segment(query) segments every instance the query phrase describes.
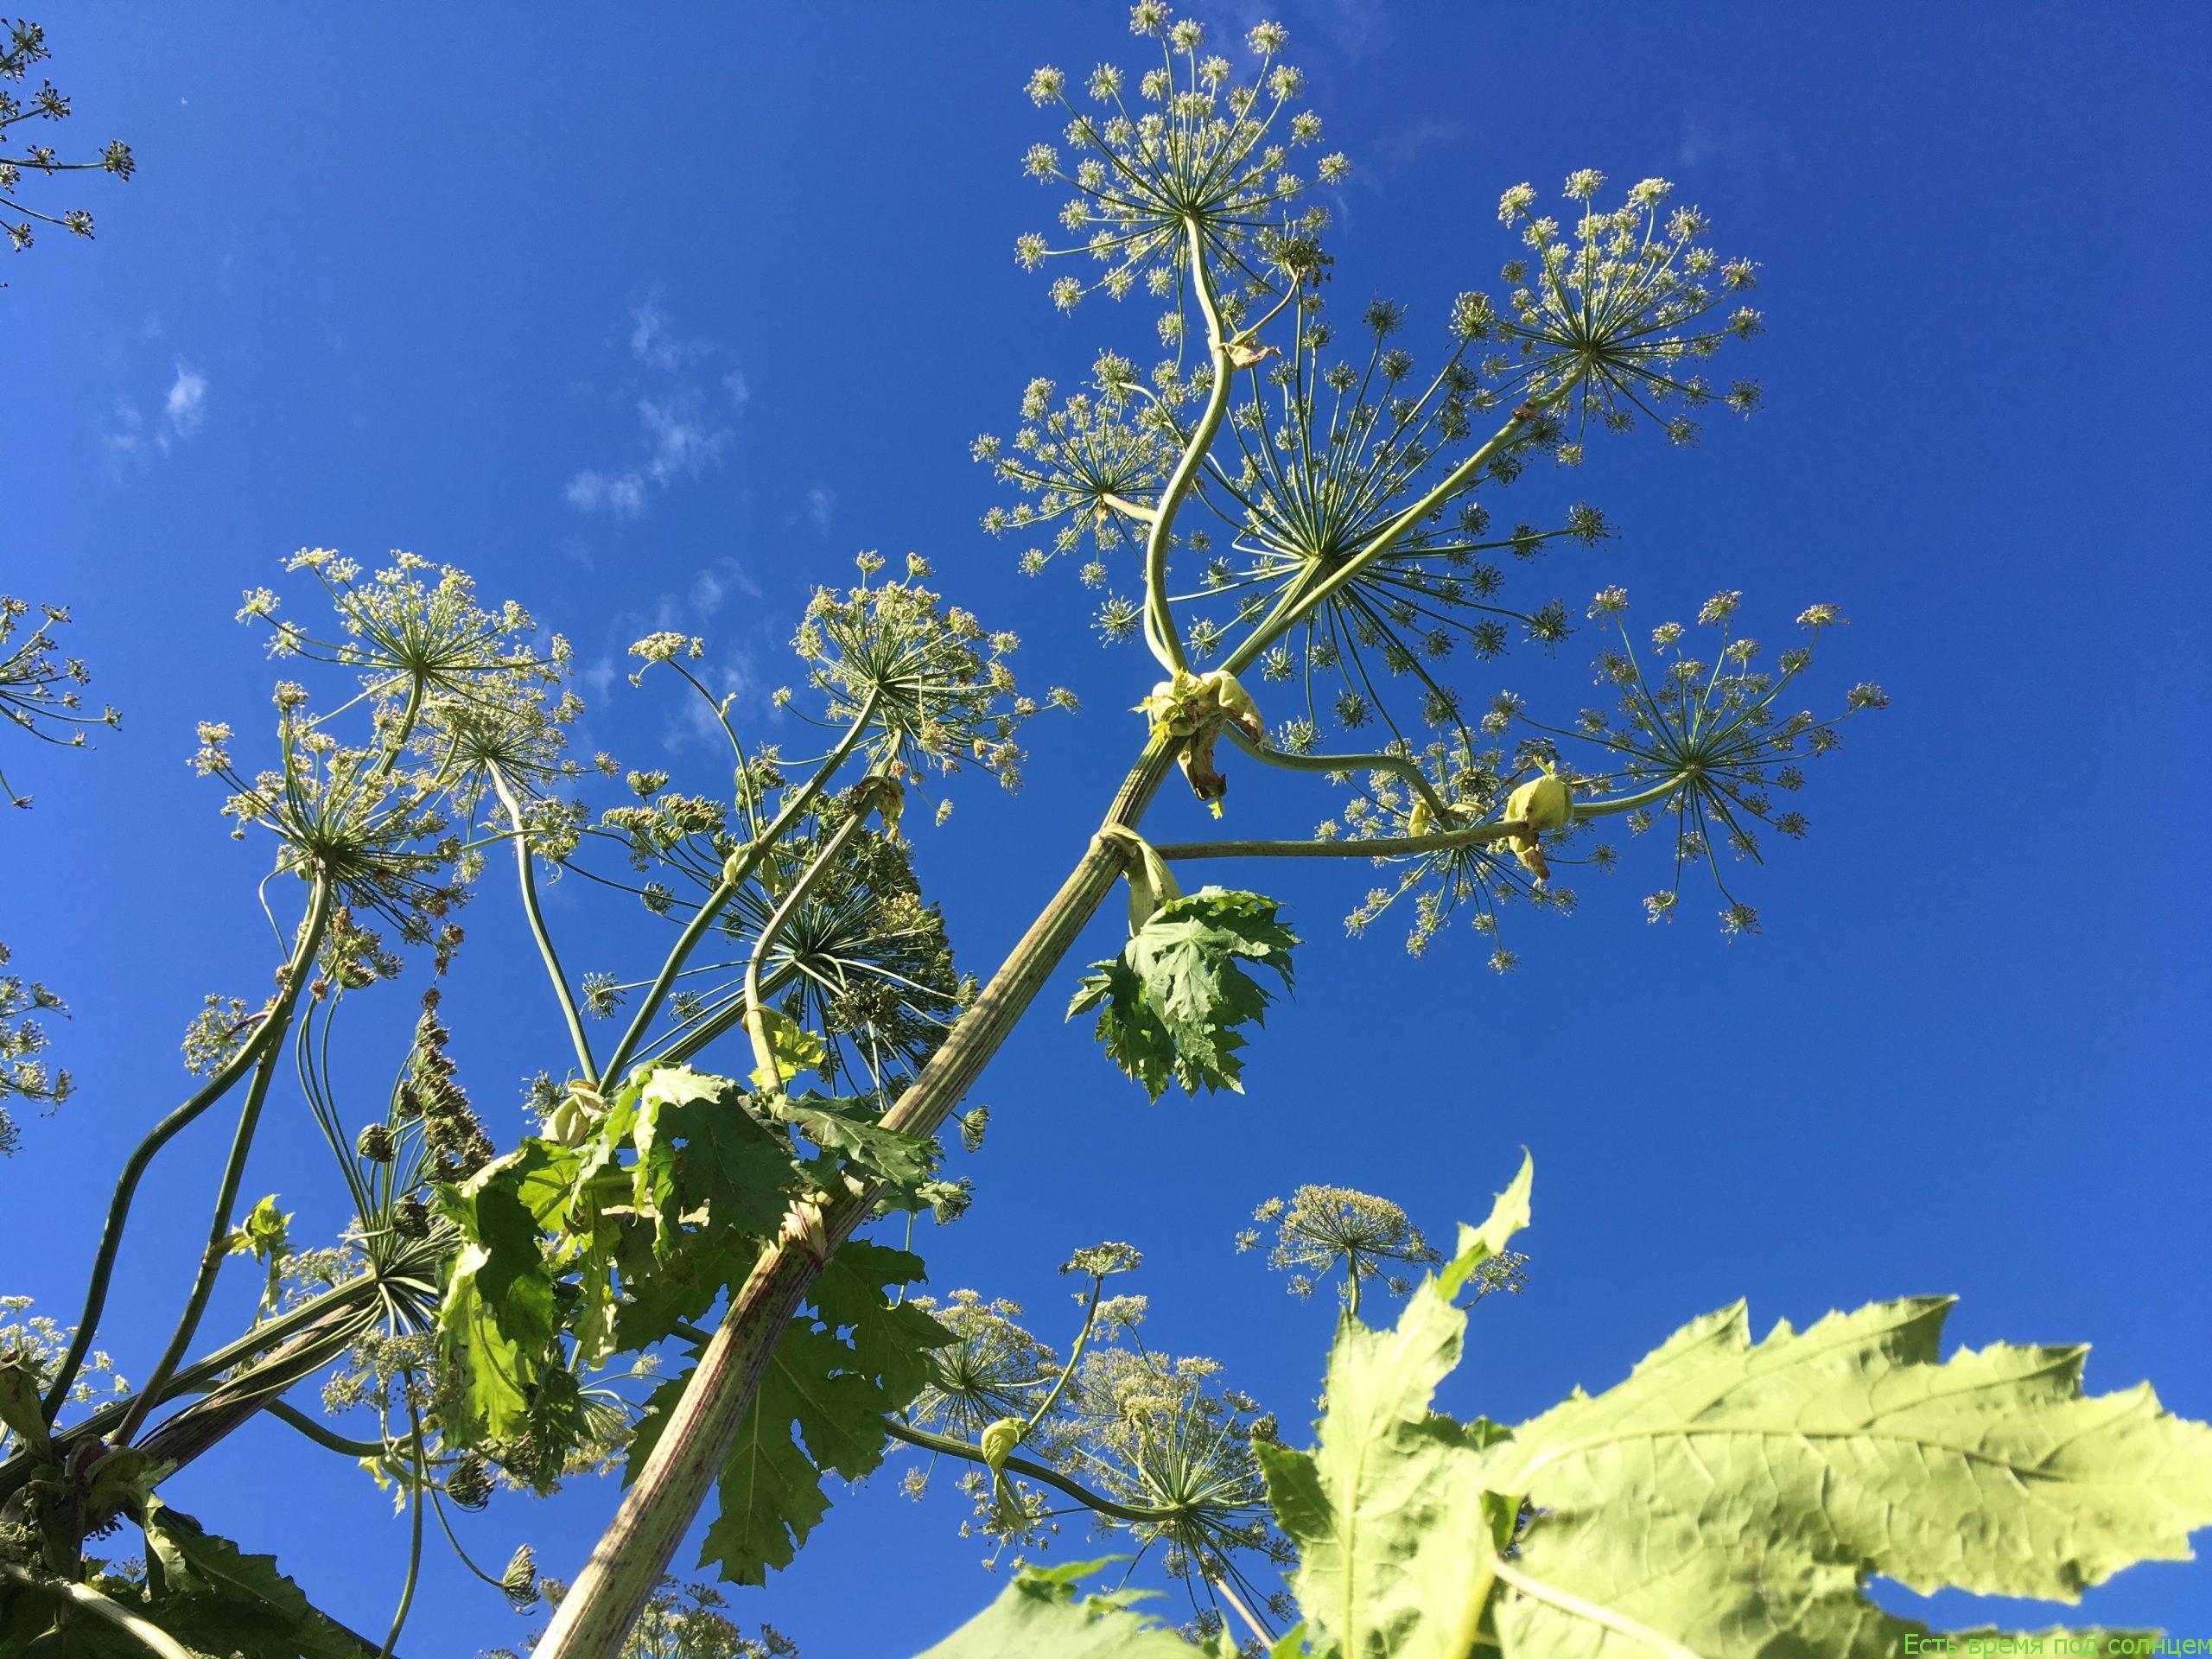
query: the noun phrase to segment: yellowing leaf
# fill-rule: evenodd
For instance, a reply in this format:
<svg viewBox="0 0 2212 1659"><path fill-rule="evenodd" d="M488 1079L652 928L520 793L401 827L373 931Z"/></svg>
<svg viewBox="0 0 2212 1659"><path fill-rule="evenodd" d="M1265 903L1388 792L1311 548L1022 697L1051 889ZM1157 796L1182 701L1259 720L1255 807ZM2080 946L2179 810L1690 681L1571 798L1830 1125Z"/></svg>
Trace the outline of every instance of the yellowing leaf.
<svg viewBox="0 0 2212 1659"><path fill-rule="evenodd" d="M827 1058L827 1050L818 1035L773 1008L762 1010L761 1016L777 1065L773 1072L766 1065L755 1068L750 1075L756 1088L771 1089L796 1074L817 1069Z"/></svg>

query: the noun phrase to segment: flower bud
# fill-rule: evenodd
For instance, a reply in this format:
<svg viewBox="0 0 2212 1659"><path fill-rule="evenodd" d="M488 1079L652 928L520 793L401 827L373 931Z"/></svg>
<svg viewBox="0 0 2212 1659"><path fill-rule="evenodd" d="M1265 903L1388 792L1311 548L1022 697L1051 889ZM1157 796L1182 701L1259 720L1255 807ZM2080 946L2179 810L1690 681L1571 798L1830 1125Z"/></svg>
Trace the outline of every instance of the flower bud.
<svg viewBox="0 0 2212 1659"><path fill-rule="evenodd" d="M394 1232L404 1238L419 1240L427 1236L429 1230L429 1217L428 1208L421 1198L411 1194L401 1197L393 1206L392 1224Z"/></svg>
<svg viewBox="0 0 2212 1659"><path fill-rule="evenodd" d="M393 1136L388 1126L381 1122L366 1125L359 1134L356 1142L357 1154L365 1160L378 1164L385 1164L392 1161L395 1153Z"/></svg>
<svg viewBox="0 0 2212 1659"><path fill-rule="evenodd" d="M1022 1438L1024 1426L1020 1420L1009 1417L996 1420L985 1427L980 1437L980 1446L988 1465L995 1473L1001 1472Z"/></svg>
<svg viewBox="0 0 2212 1659"><path fill-rule="evenodd" d="M466 1510L481 1510L488 1504L493 1488L488 1469L482 1457L474 1452L463 1452L445 1479L445 1490L448 1497L458 1506Z"/></svg>
<svg viewBox="0 0 2212 1659"><path fill-rule="evenodd" d="M743 879L745 861L751 849L751 842L740 844L732 851L725 861L721 874L721 885L734 888L739 886Z"/></svg>
<svg viewBox="0 0 2212 1659"><path fill-rule="evenodd" d="M1543 774L1519 785L1509 798L1504 817L1526 824L1528 832L1511 836L1509 841L1522 865L1540 879L1548 878L1549 872L1539 839L1540 834L1564 828L1573 819L1573 802L1568 784L1555 775L1548 761Z"/></svg>

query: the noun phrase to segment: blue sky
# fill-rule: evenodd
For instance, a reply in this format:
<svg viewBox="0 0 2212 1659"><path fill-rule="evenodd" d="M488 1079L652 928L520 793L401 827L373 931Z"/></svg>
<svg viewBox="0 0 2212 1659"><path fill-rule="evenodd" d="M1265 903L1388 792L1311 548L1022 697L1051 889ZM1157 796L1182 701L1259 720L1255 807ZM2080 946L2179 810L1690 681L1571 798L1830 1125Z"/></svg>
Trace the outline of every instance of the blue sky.
<svg viewBox="0 0 2212 1659"><path fill-rule="evenodd" d="M1954 1335L2093 1344L2101 1389L2145 1378L2177 1411L2212 1417L2212 1320L2206 1319L2205 403L2208 167L2199 9L1287 7L1331 143L1357 168L1336 203L1338 302L1387 293L1431 318L1461 288L1489 282L1510 249L1493 205L1503 187L1666 174L1762 264L1769 413L1677 454L1653 440L1598 445L1573 486L1533 480L1528 500L1588 495L1624 532L1618 542L1555 556L1537 574L1579 606L1597 586L1626 584L1643 614L1685 613L1722 587L1775 634L1813 600L1852 616L1822 667L1829 697L1859 678L1897 705L1819 768L1805 803L1815 832L1747 884L1767 923L1756 940L1725 943L1700 894L1663 929L1637 899L1659 882L1586 881L1581 913L1521 918L1517 974L1499 978L1462 931L1410 961L1390 927L1341 938L1365 873L1239 870L1287 903L1309 941L1294 1002L1256 1044L1247 1094L1148 1107L1077 1029L1057 1024L1070 971L984 1077L990 1144L966 1166L981 1195L968 1220L926 1237L933 1281L1024 1300L1048 1334L1065 1322L1052 1267L1102 1236L1147 1252L1156 1339L1210 1355L1295 1422L1317 1383L1329 1319L1228 1245L1251 1205L1308 1179L1383 1192L1437 1230L1479 1214L1525 1144L1538 1163L1532 1289L1480 1316L1446 1404L1516 1419L1579 1383L1601 1388L1680 1323L1743 1294L1760 1323L1929 1290L1958 1293ZM1018 798L969 790L921 864L965 965L985 971L1058 882L1141 734L1122 712L1153 677L1089 632L1090 598L1059 571L1035 582L977 517L996 498L965 453L1033 374L1072 379L1102 344L1141 354L1149 316L1102 303L1061 319L1012 239L1058 200L1019 176L1031 142L1052 135L1020 95L1037 64L1132 56L1118 5L275 10L67 5L45 12L79 146L127 138L140 175L74 191L100 237L7 261L0 339L10 419L0 587L73 605L97 692L125 712L96 755L19 753L9 774L40 798L6 824L0 937L70 998L79 1095L0 1171L4 1284L59 1315L76 1305L100 1199L125 1148L178 1092L176 1039L209 990L257 994L272 960L252 896L259 855L235 848L184 763L202 717L244 728L267 707L259 647L228 620L279 561L311 543L370 558L400 546L469 569L575 639L592 704L586 741L715 785L721 764L673 707L607 671L645 629L705 633L713 670L757 725L790 677L784 642L807 588L842 578L855 549L915 550L990 624L1022 633L1029 675L1084 697L1084 713L1041 731ZM993 1592L949 1500L916 1509L881 1478L842 1498L795 1572L734 1599L824 1658L905 1652ZM356 1626L382 1630L404 1554L404 1526L358 1478L272 1425L177 1483L175 1501L251 1546ZM482 896L448 1006L457 1057L501 1134L517 1130L509 1080L558 1060L561 1038L502 888ZM142 1376L186 1275L219 1153L204 1125L149 1183L104 1338ZM499 1561L527 1537L552 1571L579 1560L615 1494L580 1485L546 1504L504 1500L473 1523L473 1548ZM2212 1573L2198 1564L2140 1568L2091 1594L2079 1617L2212 1633ZM431 1573L415 1626L422 1652L512 1640L516 1621L448 1562ZM265 1135L248 1184L314 1220L340 1220L303 1112ZM1299 833L1335 807L1275 780L1238 776L1231 822L1249 833ZM1586 701L1582 639L1497 666L1502 683ZM581 967L635 968L564 892L556 921ZM1160 839L1204 822L1172 791L1147 827ZM250 1308L245 1271L225 1288L226 1318Z"/></svg>

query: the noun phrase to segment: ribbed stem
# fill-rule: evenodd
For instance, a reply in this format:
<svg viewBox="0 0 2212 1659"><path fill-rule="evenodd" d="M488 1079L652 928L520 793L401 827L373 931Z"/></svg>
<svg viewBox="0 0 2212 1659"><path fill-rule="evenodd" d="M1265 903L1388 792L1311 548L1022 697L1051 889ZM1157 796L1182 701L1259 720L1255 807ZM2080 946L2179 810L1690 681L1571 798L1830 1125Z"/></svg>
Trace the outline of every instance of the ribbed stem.
<svg viewBox="0 0 2212 1659"><path fill-rule="evenodd" d="M709 1342L654 1447L541 1639L537 1659L615 1659L623 1640L708 1495L755 1395L776 1342L823 1265L806 1250L779 1245L763 1254ZM885 1127L917 1137L932 1134L957 1108L1112 887L1128 855L1118 838L1096 835L1062 886L886 1117ZM1134 826L1171 766L1174 740L1154 736L1117 792L1105 823ZM833 1205L823 1219L829 1246L834 1251L872 1211L877 1195L872 1189Z"/></svg>

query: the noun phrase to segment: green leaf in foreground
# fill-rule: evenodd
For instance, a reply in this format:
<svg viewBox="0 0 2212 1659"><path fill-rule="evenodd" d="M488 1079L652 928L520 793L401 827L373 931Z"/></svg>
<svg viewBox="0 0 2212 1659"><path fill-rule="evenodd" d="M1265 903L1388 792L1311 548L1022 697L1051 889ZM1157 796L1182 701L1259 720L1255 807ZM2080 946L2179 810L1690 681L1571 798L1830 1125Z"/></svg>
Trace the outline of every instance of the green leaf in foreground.
<svg viewBox="0 0 2212 1659"><path fill-rule="evenodd" d="M2164 1413L2147 1387L2093 1398L2082 1391L2082 1349L1997 1346L1939 1357L1945 1300L1920 1299L1874 1306L1752 1342L1741 1306L1694 1321L1605 1394L1576 1396L1512 1432L1431 1414L1433 1388L1458 1361L1466 1319L1451 1297L1526 1216L1527 1166L1483 1230L1462 1230L1460 1256L1417 1290L1390 1333L1345 1321L1332 1355L1318 1444L1311 1452L1262 1449L1278 1518L1302 1553L1294 1584L1311 1631L1349 1659L1462 1659L1479 1638L1510 1659L1743 1659L1788 1651L1855 1659L1895 1655L1926 1626L1887 1614L1864 1594L1870 1580L2073 1602L2082 1589L2138 1560L2186 1558L2190 1531L2212 1522L2212 1430ZM2080 1632L2101 1652L2117 1633Z"/></svg>
<svg viewBox="0 0 2212 1659"><path fill-rule="evenodd" d="M245 1554L229 1541L204 1531L194 1522L153 1499L145 1518L149 1602L129 1609L197 1650L250 1659L360 1659L364 1648L359 1638L313 1607L294 1581L278 1572L273 1556Z"/></svg>
<svg viewBox="0 0 2212 1659"><path fill-rule="evenodd" d="M1291 955L1298 937L1277 919L1277 904L1262 895L1210 887L1165 903L1133 936L1118 957L1094 964L1071 1001L1068 1016L1097 1008L1096 1034L1114 1062L1158 1100L1173 1080L1193 1095L1202 1087L1241 1090L1241 1024L1262 1022L1273 995L1241 965L1262 963L1291 983Z"/></svg>
<svg viewBox="0 0 2212 1659"><path fill-rule="evenodd" d="M719 1510L702 1544L702 1561L715 1561L732 1583L760 1584L769 1570L789 1567L797 1549L830 1508L824 1477L859 1479L879 1465L889 1440L884 1417L909 1405L928 1376L925 1351L950 1341L950 1334L921 1307L890 1300L887 1287L921 1278L919 1257L858 1239L838 1249L813 1290L816 1313L794 1319L785 1330L719 1477ZM665 1381L651 1397L632 1446L630 1465L633 1474L649 1453L688 1380L689 1372Z"/></svg>
<svg viewBox="0 0 2212 1659"><path fill-rule="evenodd" d="M1482 1262L1500 1252L1529 1218L1534 1166L1526 1157L1481 1229L1461 1227L1459 1252L1439 1274L1425 1279L1410 1297L1395 1331L1375 1331L1349 1318L1341 1325L1329 1366L1319 1443L1311 1453L1267 1445L1256 1446L1280 1522L1302 1554L1293 1583L1310 1628L1350 1656L1386 1653L1396 1659L1465 1659L1492 1590L1479 1561L1493 1552L1479 1453L1502 1433L1485 1422L1465 1427L1429 1412L1434 1387L1459 1363L1466 1318L1452 1300Z"/></svg>
<svg viewBox="0 0 2212 1659"><path fill-rule="evenodd" d="M1129 1604L1151 1592L1122 1591L1078 1596L1077 1581L1111 1564L1108 1560L1022 1570L986 1610L917 1659L1220 1659L1230 1650L1217 1642L1194 1648L1146 1615L1131 1610Z"/></svg>

